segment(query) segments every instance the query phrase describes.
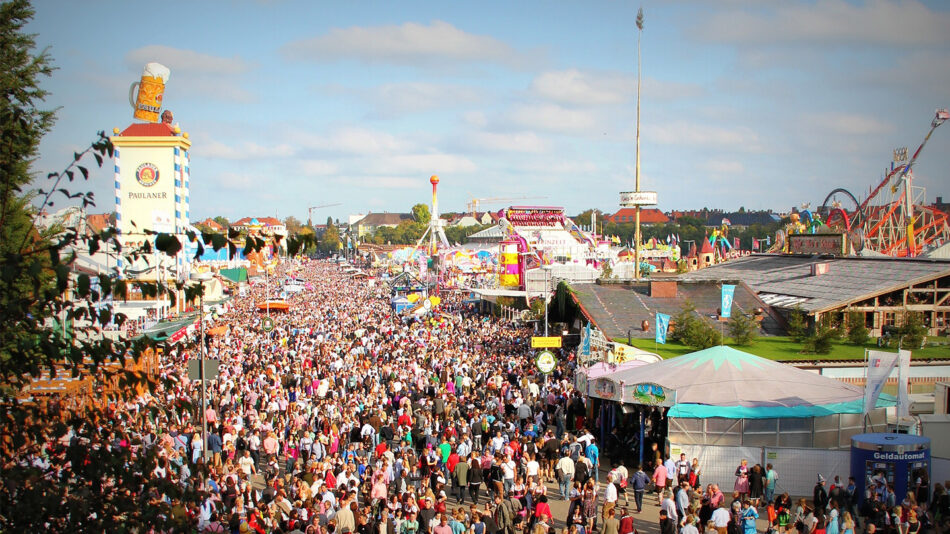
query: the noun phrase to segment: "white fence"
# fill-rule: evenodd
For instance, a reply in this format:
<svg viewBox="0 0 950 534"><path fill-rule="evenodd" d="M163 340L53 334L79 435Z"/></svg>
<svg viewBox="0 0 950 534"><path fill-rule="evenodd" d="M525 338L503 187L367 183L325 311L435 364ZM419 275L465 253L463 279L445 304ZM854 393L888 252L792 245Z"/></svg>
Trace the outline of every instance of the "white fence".
<svg viewBox="0 0 950 534"><path fill-rule="evenodd" d="M717 483L726 495L734 490L735 472L742 459L747 459L750 467L759 464L764 467L767 463L771 463L779 476L776 492L787 492L792 496L811 496L819 473L830 481L837 474L845 482L850 472L850 450L830 450L790 448L683 445L671 444L671 456L677 458L682 451L690 459L698 457L702 471L699 480L704 484Z"/></svg>

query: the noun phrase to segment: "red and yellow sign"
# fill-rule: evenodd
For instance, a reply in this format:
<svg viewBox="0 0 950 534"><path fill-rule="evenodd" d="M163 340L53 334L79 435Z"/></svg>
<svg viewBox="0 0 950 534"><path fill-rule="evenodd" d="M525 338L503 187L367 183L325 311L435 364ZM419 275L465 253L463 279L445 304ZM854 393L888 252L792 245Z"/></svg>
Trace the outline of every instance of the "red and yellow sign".
<svg viewBox="0 0 950 534"><path fill-rule="evenodd" d="M138 183L145 187L150 187L156 184L159 178L159 169L155 164L147 162L138 166L135 173L135 176Z"/></svg>

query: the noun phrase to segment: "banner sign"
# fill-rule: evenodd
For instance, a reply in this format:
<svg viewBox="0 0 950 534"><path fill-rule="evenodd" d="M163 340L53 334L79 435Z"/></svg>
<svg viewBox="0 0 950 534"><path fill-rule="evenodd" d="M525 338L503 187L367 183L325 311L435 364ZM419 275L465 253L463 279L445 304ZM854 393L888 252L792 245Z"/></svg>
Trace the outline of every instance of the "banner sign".
<svg viewBox="0 0 950 534"><path fill-rule="evenodd" d="M551 351L545 350L538 354L536 361L536 366L539 371L544 374L550 374L556 368L557 362L557 358Z"/></svg>
<svg viewBox="0 0 950 534"><path fill-rule="evenodd" d="M560 348L562 345L562 337L558 336L545 337L541 336L533 336L531 339L531 348Z"/></svg>
<svg viewBox="0 0 950 534"><path fill-rule="evenodd" d="M899 354L879 351L868 351L868 358L867 377L865 389L864 408L864 413L869 413L875 408L877 401L888 378L898 362Z"/></svg>
<svg viewBox="0 0 950 534"><path fill-rule="evenodd" d="M665 344L667 337L667 333L671 316L663 313L657 313L656 316L655 341L661 344Z"/></svg>
<svg viewBox="0 0 950 534"><path fill-rule="evenodd" d="M591 325L589 322L584 329L580 346L580 350L579 352L581 356L590 357L591 353Z"/></svg>
<svg viewBox="0 0 950 534"><path fill-rule="evenodd" d="M721 301L721 317L726 318L731 317L731 309L733 302L735 287L735 285L722 284Z"/></svg>
<svg viewBox="0 0 950 534"><path fill-rule="evenodd" d="M642 383L629 386L624 386L624 401L635 404L669 407L675 405L675 391L666 389L658 384L652 383Z"/></svg>
<svg viewBox="0 0 950 534"><path fill-rule="evenodd" d="M657 192L651 191L639 191L635 192L620 192L620 207L629 207L650 205L654 205L658 204L658 197Z"/></svg>
<svg viewBox="0 0 950 534"><path fill-rule="evenodd" d="M838 256L848 255L850 253L849 246L850 242L846 234L791 234L787 236L789 252L795 254L828 254Z"/></svg>

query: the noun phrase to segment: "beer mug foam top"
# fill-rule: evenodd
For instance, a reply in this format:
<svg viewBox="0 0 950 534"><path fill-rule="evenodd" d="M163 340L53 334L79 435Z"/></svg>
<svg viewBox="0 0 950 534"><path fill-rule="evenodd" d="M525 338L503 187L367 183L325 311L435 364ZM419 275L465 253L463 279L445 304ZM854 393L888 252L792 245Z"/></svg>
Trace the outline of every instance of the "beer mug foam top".
<svg viewBox="0 0 950 534"><path fill-rule="evenodd" d="M134 110L133 117L137 119L153 123L159 121L159 113L161 109L164 89L170 75L170 70L163 65L154 62L146 64L140 81L133 83L130 88L129 97L130 103ZM136 86L139 87L136 93Z"/></svg>

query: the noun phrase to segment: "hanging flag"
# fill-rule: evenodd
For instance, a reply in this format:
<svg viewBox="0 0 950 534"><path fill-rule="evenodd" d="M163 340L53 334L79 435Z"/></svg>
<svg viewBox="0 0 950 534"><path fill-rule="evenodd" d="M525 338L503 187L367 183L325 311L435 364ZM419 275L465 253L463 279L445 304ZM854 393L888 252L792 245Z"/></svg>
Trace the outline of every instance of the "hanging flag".
<svg viewBox="0 0 950 534"><path fill-rule="evenodd" d="M667 243L669 245L671 245L673 243L673 239L671 234L668 234Z"/></svg>
<svg viewBox="0 0 950 534"><path fill-rule="evenodd" d="M771 237L769 236L767 236L766 241L766 246L771 246Z"/></svg>
<svg viewBox="0 0 950 534"><path fill-rule="evenodd" d="M759 242L758 239L754 238L752 240L752 250L758 250L759 246Z"/></svg>
<svg viewBox="0 0 950 534"><path fill-rule="evenodd" d="M580 347L580 355L582 356L589 357L591 353L591 326L589 322L585 328L583 332Z"/></svg>
<svg viewBox="0 0 950 534"><path fill-rule="evenodd" d="M864 413L869 413L876 407L877 401L888 378L898 362L899 354L879 351L868 351L868 362L864 401Z"/></svg>
<svg viewBox="0 0 950 534"><path fill-rule="evenodd" d="M670 315L660 313L656 313L656 328L655 341L661 344L665 344L667 337L667 333L670 319Z"/></svg>
<svg viewBox="0 0 950 534"><path fill-rule="evenodd" d="M723 284L721 294L721 317L726 318L731 317L731 309L734 297L735 285Z"/></svg>
<svg viewBox="0 0 950 534"><path fill-rule="evenodd" d="M738 250L741 248L740 242L740 238L736 237L734 239L734 247L737 251Z"/></svg>
<svg viewBox="0 0 950 534"><path fill-rule="evenodd" d="M899 369L898 394L897 415L900 417L910 417L909 409L910 405L908 390L909 369L911 357L911 351L905 350L899 350L899 361L898 365Z"/></svg>

